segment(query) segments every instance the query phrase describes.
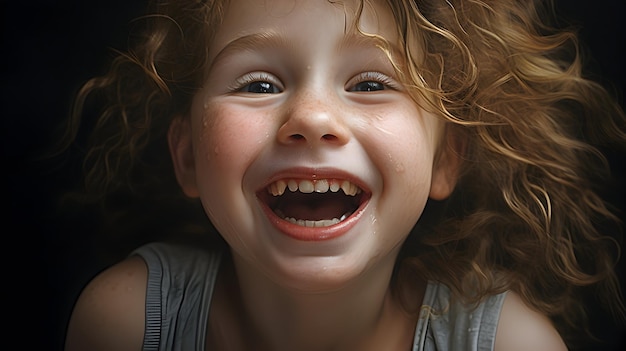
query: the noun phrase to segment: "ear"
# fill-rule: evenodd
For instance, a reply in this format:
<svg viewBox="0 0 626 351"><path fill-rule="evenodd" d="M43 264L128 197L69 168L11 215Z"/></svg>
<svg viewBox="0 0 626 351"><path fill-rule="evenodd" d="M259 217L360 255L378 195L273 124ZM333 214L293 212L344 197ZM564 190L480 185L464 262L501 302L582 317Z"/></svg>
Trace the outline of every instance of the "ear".
<svg viewBox="0 0 626 351"><path fill-rule="evenodd" d="M453 132L450 128L445 131L445 139L441 146L442 150L434 164L429 197L434 200L444 200L452 193L458 181L462 160L462 156L465 152L465 139L458 133Z"/></svg>
<svg viewBox="0 0 626 351"><path fill-rule="evenodd" d="M168 143L176 178L183 191L188 197L195 198L199 196L196 180L195 169L195 163L192 140L191 124L188 118L180 116L175 118L171 123L168 132Z"/></svg>

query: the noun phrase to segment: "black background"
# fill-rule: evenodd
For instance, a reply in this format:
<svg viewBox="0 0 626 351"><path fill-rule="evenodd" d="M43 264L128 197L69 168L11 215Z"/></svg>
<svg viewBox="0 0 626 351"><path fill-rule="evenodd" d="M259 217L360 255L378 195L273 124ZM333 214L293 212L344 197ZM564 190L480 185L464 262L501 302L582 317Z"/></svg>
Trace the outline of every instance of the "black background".
<svg viewBox="0 0 626 351"><path fill-rule="evenodd" d="M83 285L103 267L90 259L94 249L86 244L89 233L60 231L52 210L57 195L78 181L80 167L78 160L70 157L58 164L32 162L52 143L53 132L69 111L71 98L81 84L90 77L104 72L106 65L113 56L111 48L125 49L130 21L143 13L145 1L81 1L75 0L10 2L2 0L0 10L2 17L2 45L0 51L2 66L2 141L5 209L2 214L6 224L2 230L3 276L4 318L10 326L9 331L0 341L0 349L7 345L16 345L18 349L61 350L66 325L72 304ZM588 71L613 91L620 101L624 101L625 66L623 53L626 28L623 21L625 13L623 0L558 0L557 7L566 20L579 27L585 49ZM609 200L624 210L624 154L612 151L609 156L621 186L609 195ZM594 317L595 328L612 343L604 349L616 349L622 338L623 328L616 328L601 315Z"/></svg>

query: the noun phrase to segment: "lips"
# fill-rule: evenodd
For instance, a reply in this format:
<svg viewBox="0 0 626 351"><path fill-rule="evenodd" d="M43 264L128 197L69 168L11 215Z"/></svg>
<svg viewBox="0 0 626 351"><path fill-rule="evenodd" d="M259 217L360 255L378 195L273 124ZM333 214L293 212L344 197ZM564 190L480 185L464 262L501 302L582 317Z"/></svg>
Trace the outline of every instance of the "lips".
<svg viewBox="0 0 626 351"><path fill-rule="evenodd" d="M288 235L301 240L324 240L341 235L350 227L371 196L366 190L349 180L340 178L322 178L316 177L315 179L293 178L282 178L272 182L265 187L257 194L260 201L264 206L266 212L274 224L282 231Z"/></svg>

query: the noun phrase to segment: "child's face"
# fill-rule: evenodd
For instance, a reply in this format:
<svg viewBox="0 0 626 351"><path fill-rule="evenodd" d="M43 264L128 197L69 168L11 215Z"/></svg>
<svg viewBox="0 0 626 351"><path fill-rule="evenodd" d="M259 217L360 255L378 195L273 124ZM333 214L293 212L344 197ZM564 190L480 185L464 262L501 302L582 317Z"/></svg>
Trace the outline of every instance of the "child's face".
<svg viewBox="0 0 626 351"><path fill-rule="evenodd" d="M188 135L184 126L178 137L173 138L173 152L179 180L187 195L199 196L212 222L232 248L236 262L259 271L283 286L313 290L334 289L357 277L366 277L373 267L392 267L401 244L420 216L429 195L439 198L447 196L452 187L443 169L433 168L435 151L442 135L442 123L416 105L397 78L391 62L375 40L355 33L351 27L356 2L346 1L346 7L326 1L266 0L234 0L227 9L223 23L208 50L213 62L204 86L194 99ZM381 36L401 53L393 19L387 8L375 1L374 9L366 4L359 26L364 32ZM347 196L340 188L347 183Z"/></svg>

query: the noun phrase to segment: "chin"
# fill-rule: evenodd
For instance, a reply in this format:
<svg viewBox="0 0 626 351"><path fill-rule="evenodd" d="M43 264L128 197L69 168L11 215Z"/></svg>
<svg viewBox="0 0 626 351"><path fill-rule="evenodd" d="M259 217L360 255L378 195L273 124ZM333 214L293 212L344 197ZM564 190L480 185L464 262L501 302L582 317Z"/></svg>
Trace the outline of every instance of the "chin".
<svg viewBox="0 0 626 351"><path fill-rule="evenodd" d="M368 285L376 282L378 276L374 271L380 271L388 267L389 277L393 268L394 259L387 260L389 264L380 263L381 257L374 255L368 255L363 252L357 252L334 256L303 256L275 257L272 267L268 267L267 276L277 285L286 289L306 293L331 293L362 284ZM388 284L388 280L380 283ZM387 274L383 275L386 279Z"/></svg>

